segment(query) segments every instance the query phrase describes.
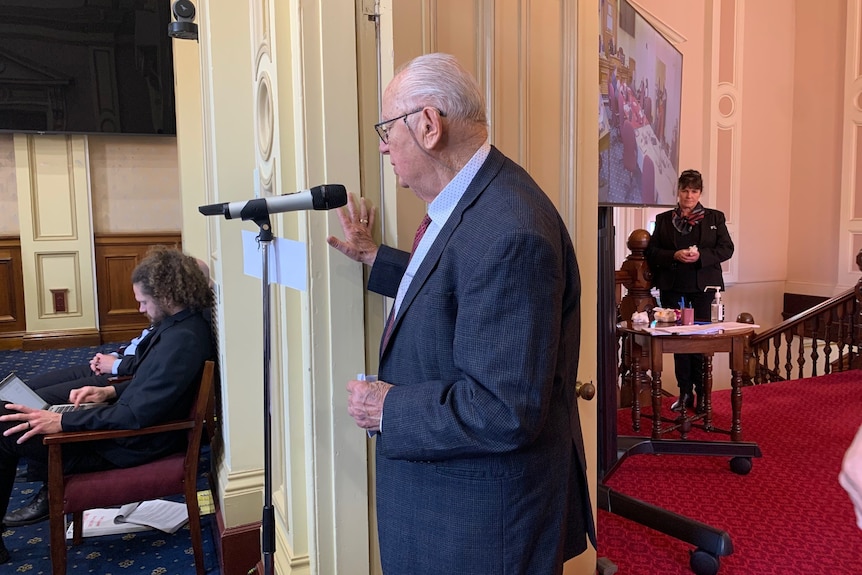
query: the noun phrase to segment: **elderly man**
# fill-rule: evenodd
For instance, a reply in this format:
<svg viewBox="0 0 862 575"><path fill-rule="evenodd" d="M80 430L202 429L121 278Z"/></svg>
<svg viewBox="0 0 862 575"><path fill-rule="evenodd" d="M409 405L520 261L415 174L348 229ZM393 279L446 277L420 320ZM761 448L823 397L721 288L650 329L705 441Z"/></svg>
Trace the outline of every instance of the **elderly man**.
<svg viewBox="0 0 862 575"><path fill-rule="evenodd" d="M336 250L371 267L368 288L396 299L381 342L378 381L348 381L348 411L360 427L379 435L376 442L377 506L382 567L387 575L475 574L548 575L562 573L563 561L584 551L594 531L585 470L584 449L573 386L577 375L580 331L580 277L569 233L551 202L526 172L489 144L485 102L477 82L451 55L429 53L406 64L386 88L382 108L383 121L377 125L381 153L388 155L399 182L429 205L411 254L373 243L374 209L352 199L339 213L345 237L327 240Z"/></svg>
<svg viewBox="0 0 862 575"><path fill-rule="evenodd" d="M205 361L215 355L209 325L200 312L211 306L213 297L206 278L194 258L172 249L157 249L140 262L132 274L133 291L141 309L156 326L151 334L138 344L139 361L134 376L126 382L105 386L87 386L71 391L69 400L77 405L83 402L110 402L107 406L63 413L34 409L15 404L0 405L0 517L5 516L13 486L19 458L25 457L32 463L41 463L42 470L47 459L47 449L40 440L43 434L71 431L145 427L187 416L197 391L196 387ZM134 466L185 449L185 434L180 432L154 437L121 439L90 444L77 444L64 448L64 465L67 471L82 472ZM9 554L0 538L0 564L9 561Z"/></svg>

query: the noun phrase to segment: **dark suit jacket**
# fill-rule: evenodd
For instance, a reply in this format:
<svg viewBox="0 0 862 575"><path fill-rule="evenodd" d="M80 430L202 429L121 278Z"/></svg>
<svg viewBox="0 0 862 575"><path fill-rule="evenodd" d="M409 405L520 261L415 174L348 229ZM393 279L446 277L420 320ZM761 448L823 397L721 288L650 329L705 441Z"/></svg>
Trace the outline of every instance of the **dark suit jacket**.
<svg viewBox="0 0 862 575"><path fill-rule="evenodd" d="M140 343L136 353L139 363L132 379L115 385L118 396L117 401L108 407L64 413L62 417L63 431L139 428L187 417L196 393L204 362L215 355L209 326L200 313L184 310L164 319L152 333ZM101 442L94 450L119 467L130 467L184 449L185 432L156 437L152 436Z"/></svg>
<svg viewBox="0 0 862 575"><path fill-rule="evenodd" d="M701 258L693 265L696 273L698 291L702 292L707 286L721 286L723 292L724 286L721 267L722 262L730 259L734 251L734 246L727 229L724 214L720 211L706 208L704 217L698 225L700 237L697 243ZM674 290L674 275L681 264L674 259L674 254L677 250L689 247L688 243L677 245L675 241L675 229L672 222L673 209L657 215L655 229L650 239L646 253L647 260L653 277L653 285L661 290Z"/></svg>
<svg viewBox="0 0 862 575"><path fill-rule="evenodd" d="M577 374L580 332L580 278L570 236L552 203L524 170L493 149L422 262L396 316L387 346L381 350L379 378L394 385L385 399L381 434L377 438L377 506L383 572L390 574L545 574L586 548L587 535L594 533L585 472L584 448L576 402L570 393ZM409 255L382 245L369 278L369 290L394 295Z"/></svg>

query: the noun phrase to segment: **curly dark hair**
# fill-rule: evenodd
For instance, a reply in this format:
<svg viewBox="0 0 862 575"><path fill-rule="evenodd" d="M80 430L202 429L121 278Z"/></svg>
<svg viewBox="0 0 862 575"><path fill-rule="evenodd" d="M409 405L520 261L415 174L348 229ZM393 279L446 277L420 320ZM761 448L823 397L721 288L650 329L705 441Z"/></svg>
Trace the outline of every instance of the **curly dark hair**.
<svg viewBox="0 0 862 575"><path fill-rule="evenodd" d="M172 305L188 308L196 312L213 306L213 293L209 286L207 278L201 268L198 260L176 249L163 246L154 246L134 270L131 277L132 284L137 284L142 293L150 296L163 308Z"/></svg>
<svg viewBox="0 0 862 575"><path fill-rule="evenodd" d="M679 177L678 182L678 190L682 190L686 188L690 188L698 190L703 190L703 181L701 173L693 169L689 169L682 172Z"/></svg>

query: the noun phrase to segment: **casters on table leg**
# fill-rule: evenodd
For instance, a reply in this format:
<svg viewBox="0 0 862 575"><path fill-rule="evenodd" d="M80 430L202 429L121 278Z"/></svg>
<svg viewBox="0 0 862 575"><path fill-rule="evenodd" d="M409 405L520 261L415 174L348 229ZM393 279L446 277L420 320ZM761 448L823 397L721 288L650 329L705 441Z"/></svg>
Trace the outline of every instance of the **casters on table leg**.
<svg viewBox="0 0 862 575"><path fill-rule="evenodd" d="M750 457L743 457L739 456L737 457L733 457L730 461L730 469L735 473L741 475L747 475L751 471L752 467L752 461Z"/></svg>
<svg viewBox="0 0 862 575"><path fill-rule="evenodd" d="M691 552L690 562L690 566L693 572L697 575L716 575L720 566L720 561L718 557L702 549L699 548Z"/></svg>
<svg viewBox="0 0 862 575"><path fill-rule="evenodd" d="M597 559L596 575L614 575L618 572L618 567L607 558L602 557Z"/></svg>

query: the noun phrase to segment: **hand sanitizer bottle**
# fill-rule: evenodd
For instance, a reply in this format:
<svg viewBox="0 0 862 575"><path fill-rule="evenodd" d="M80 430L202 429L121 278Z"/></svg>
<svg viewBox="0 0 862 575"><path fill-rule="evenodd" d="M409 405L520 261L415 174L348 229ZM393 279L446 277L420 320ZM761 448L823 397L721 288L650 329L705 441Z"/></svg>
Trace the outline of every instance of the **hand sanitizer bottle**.
<svg viewBox="0 0 862 575"><path fill-rule="evenodd" d="M713 301L711 304L711 322L715 323L724 321L724 305L721 300L721 287L715 287L715 296Z"/></svg>

